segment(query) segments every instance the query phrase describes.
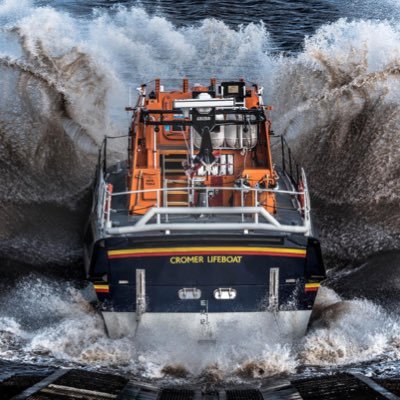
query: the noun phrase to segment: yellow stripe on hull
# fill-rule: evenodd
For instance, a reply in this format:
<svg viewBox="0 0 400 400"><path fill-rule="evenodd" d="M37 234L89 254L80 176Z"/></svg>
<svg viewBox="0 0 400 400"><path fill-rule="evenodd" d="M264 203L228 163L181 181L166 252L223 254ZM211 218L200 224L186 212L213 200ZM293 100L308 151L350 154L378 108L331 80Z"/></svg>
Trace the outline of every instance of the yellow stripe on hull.
<svg viewBox="0 0 400 400"><path fill-rule="evenodd" d="M119 256L141 254L152 254L156 255L156 253L204 253L223 252L228 254L235 253L249 253L247 252L263 253L290 254L302 256L306 256L306 250L289 248L276 248L254 247L172 247L168 248L137 249L112 250L108 251L108 256Z"/></svg>

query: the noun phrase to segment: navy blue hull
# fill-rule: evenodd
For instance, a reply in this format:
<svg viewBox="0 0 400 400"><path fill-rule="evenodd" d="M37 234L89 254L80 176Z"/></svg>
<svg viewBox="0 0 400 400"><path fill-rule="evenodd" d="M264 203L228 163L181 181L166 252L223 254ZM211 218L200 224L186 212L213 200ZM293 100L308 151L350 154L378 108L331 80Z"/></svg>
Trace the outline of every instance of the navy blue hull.
<svg viewBox="0 0 400 400"><path fill-rule="evenodd" d="M161 242L156 239L138 240L133 241L129 238L109 239L97 244L97 252L93 258L92 278L103 311L136 312L137 299L136 270L144 271L145 279L146 312L165 313L198 313L203 307L201 300L208 300L208 313L265 311L271 308L270 300L271 288L270 269L279 270L277 307L281 310L308 310L312 308L320 281L325 277L318 240L312 239L303 239L303 243L297 244L283 240L279 243L272 241L243 239L236 245L234 240L202 240L194 238L189 239L180 237ZM178 294L183 288L195 288L201 292L200 298L192 299L181 299ZM215 290L228 288L234 290L236 294L234 299L224 300L216 299Z"/></svg>

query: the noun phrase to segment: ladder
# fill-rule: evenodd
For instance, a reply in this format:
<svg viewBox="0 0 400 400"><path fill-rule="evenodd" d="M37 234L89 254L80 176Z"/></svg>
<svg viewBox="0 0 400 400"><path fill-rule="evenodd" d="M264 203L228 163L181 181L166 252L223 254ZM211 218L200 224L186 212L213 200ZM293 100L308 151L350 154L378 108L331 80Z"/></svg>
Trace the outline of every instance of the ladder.
<svg viewBox="0 0 400 400"><path fill-rule="evenodd" d="M190 205L189 192L186 188L189 186L189 179L185 174L182 163L188 157L184 154L174 154L172 155L162 155L163 190L165 189L163 193L163 201L164 207L187 207Z"/></svg>

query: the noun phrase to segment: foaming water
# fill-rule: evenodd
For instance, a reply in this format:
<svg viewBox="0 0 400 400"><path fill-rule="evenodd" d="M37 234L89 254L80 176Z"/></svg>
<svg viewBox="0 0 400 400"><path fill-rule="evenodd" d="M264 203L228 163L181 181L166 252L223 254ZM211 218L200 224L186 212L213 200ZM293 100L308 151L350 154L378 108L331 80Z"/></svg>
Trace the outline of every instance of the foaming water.
<svg viewBox="0 0 400 400"><path fill-rule="evenodd" d="M52 363L52 361L63 364L93 364L93 366L102 366L123 365L131 361L133 348L131 343L128 339L116 340L109 340L106 335L101 317L92 307L82 293L66 282L56 282L31 276L24 279L14 287L12 296L3 293L2 301L5 306L0 319L0 331L1 341L0 354L2 358L8 358L26 362Z"/></svg>
<svg viewBox="0 0 400 400"><path fill-rule="evenodd" d="M311 329L305 338L299 355L303 363L307 365L313 365L326 366L351 364L374 360L381 358L388 360L399 359L400 355L398 346L399 334L399 322L397 316L388 314L384 309L370 301L361 299L349 300L343 300L332 290L326 288L319 294L320 298L316 306L316 316Z"/></svg>
<svg viewBox="0 0 400 400"><path fill-rule="evenodd" d="M247 337L239 337L237 346L227 345L220 343L213 345L200 345L196 348L186 348L184 343L177 343L173 332L163 331L164 347L155 346L160 327L155 326L148 342L136 347L135 337L127 337L115 340L107 337L101 317L92 307L88 301L90 293L78 290L69 284L57 282L32 276L26 278L2 295L1 301L4 306L0 320L0 357L4 359L60 365L84 365L94 368L111 369L130 374L153 379L169 379L196 378L213 379L217 381L228 378L235 379L274 375L294 371L297 362L292 359L290 347L279 343L269 344L256 342L249 331Z"/></svg>
<svg viewBox="0 0 400 400"><path fill-rule="evenodd" d="M398 321L368 300L343 301L333 290L321 288L313 325L308 334L302 339L296 342L253 337L250 326L247 335L238 337L236 346L227 345L221 341L208 347L204 344L188 349L170 332L164 331L164 348L152 348L151 344L158 331L157 326L149 337L147 346L138 345L134 337L126 337L119 339L109 339L106 334L101 317L88 302L92 294L87 289L79 290L70 284L31 276L23 280L1 296L1 302L5 305L0 318L0 355L2 359L49 365L82 366L93 369L111 370L137 377L159 381L194 382L198 383L243 382L256 379L261 380L273 376L288 376L305 368L328 368L364 361L391 361L399 359L400 339Z"/></svg>

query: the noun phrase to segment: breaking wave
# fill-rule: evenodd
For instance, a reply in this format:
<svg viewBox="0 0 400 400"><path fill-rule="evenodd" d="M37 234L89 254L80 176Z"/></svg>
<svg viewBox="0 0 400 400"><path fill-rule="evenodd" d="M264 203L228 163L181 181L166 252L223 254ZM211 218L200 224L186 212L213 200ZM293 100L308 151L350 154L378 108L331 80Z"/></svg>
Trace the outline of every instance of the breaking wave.
<svg viewBox="0 0 400 400"><path fill-rule="evenodd" d="M325 248L335 255L348 260L364 258L378 251L397 248L399 244L398 236L400 225L399 214L395 210L399 207L398 184L400 101L399 94L400 32L395 24L384 22L339 20L335 23L321 27L315 35L306 39L303 52L292 59L280 59L275 80L275 96L278 110L275 121L275 128L289 137L296 146L297 154L308 172Z"/></svg>
<svg viewBox="0 0 400 400"><path fill-rule="evenodd" d="M77 17L50 7L35 7L30 1L17 2L5 0L0 4L0 19L4 27L0 33L0 85L2 93L0 100L0 171L4 178L0 191L0 199L5 206L0 211L0 232L1 256L18 260L21 246L25 251L25 260L33 264L70 262L79 259L82 227L85 216L98 146L105 134L118 135L125 131L130 117L122 112L128 100L128 93L140 83L156 77L179 78L186 75L195 80L215 76L228 78L242 76L266 86L266 102L274 106L273 119L275 132L286 134L308 172L316 214L321 230L325 253L346 261L359 260L378 251L398 248L400 223L398 210L399 112L400 30L391 22L342 20L322 26L313 36L305 38L303 52L290 56L276 53L266 25L261 22L238 26L236 30L216 19L206 19L196 25L177 28L164 17L148 14L143 8L118 6L109 11L95 10L91 16Z"/></svg>
<svg viewBox="0 0 400 400"><path fill-rule="evenodd" d="M319 298L316 306L312 328L305 338L300 351L300 358L305 365L324 366L342 365L351 364L380 359L389 360L396 360L400 358L399 338L398 332L399 326L398 317L387 312L381 307L370 301L362 299L344 300L331 289L325 288L318 294Z"/></svg>

